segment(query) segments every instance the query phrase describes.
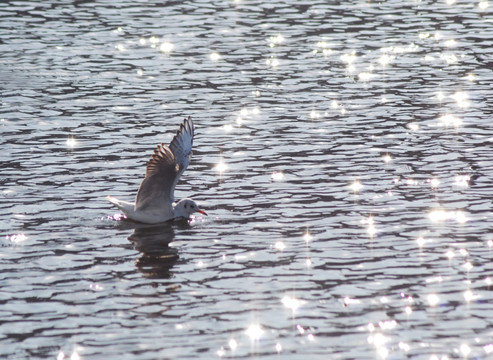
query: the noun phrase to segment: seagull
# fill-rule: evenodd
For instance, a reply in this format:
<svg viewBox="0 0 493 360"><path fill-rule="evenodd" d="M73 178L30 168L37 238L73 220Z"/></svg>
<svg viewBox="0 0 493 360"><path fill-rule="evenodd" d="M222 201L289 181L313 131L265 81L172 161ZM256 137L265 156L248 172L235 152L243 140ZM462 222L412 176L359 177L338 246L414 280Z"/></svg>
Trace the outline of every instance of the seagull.
<svg viewBox="0 0 493 360"><path fill-rule="evenodd" d="M192 213L198 212L207 216L205 211L201 210L195 201L189 198L182 199L174 204L174 190L181 176L188 166L192 153L192 148L194 133L194 125L192 119L189 117L184 120L169 146L159 144L147 164L145 177L140 186L134 203L123 201L107 195L107 200L118 208L130 219L142 223L155 224L181 218L188 219Z"/></svg>

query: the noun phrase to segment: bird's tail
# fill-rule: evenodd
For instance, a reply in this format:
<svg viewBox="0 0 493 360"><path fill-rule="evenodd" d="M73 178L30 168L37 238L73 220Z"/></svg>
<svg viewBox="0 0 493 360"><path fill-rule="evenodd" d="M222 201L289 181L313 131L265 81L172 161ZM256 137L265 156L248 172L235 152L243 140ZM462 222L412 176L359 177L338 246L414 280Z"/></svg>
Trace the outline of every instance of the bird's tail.
<svg viewBox="0 0 493 360"><path fill-rule="evenodd" d="M106 199L107 200L113 204L119 209L125 213L128 216L134 212L134 204L129 202L123 201L111 196L107 196Z"/></svg>

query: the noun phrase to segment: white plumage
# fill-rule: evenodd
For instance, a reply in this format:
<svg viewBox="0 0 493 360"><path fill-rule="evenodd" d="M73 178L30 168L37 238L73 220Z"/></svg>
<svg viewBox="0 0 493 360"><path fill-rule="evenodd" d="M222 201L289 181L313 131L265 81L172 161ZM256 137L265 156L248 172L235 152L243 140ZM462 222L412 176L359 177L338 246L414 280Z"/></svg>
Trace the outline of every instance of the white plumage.
<svg viewBox="0 0 493 360"><path fill-rule="evenodd" d="M169 146L162 144L158 145L147 165L145 177L140 186L134 203L123 201L108 195L107 200L119 208L129 219L144 223L155 224L178 218L188 218L192 213L197 212L207 215L192 199L184 198L174 205L174 193L175 187L181 176L188 166L191 157L194 133L194 125L192 119L189 117L184 120Z"/></svg>

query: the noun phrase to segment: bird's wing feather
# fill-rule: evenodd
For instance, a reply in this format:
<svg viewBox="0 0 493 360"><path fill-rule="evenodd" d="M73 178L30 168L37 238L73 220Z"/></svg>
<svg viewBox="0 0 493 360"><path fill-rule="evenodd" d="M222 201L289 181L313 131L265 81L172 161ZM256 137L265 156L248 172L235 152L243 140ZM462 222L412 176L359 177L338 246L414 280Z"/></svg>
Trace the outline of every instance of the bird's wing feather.
<svg viewBox="0 0 493 360"><path fill-rule="evenodd" d="M171 219L174 215L172 204L173 200L172 189L173 184L177 175L177 165L172 152L166 145L162 144L157 146L157 148L148 163L146 169L146 175L140 186L136 197L135 206L135 210L154 212L166 215Z"/></svg>
<svg viewBox="0 0 493 360"><path fill-rule="evenodd" d="M172 140L169 147L173 154L175 159L178 171L173 183L171 191L171 200L174 201L174 191L175 187L179 180L181 176L188 166L192 154L192 150L194 133L194 125L190 116L184 120L176 134Z"/></svg>
<svg viewBox="0 0 493 360"><path fill-rule="evenodd" d="M170 218L174 216L173 208L174 194L175 187L181 175L188 166L192 147L194 132L193 120L189 116L181 125L179 130L172 140L169 147L163 144L158 146L147 165L146 170L146 175L138 191L135 204L135 210L150 211L168 214Z"/></svg>

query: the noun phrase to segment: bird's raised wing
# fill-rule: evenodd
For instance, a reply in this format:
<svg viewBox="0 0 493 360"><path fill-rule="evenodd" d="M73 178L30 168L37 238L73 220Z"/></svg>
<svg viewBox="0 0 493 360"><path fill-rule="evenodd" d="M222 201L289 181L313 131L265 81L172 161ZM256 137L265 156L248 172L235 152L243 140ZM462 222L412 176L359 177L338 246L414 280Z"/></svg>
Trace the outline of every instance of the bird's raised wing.
<svg viewBox="0 0 493 360"><path fill-rule="evenodd" d="M170 143L169 147L173 154L175 159L178 171L171 189L171 200L174 201L174 191L175 187L181 176L188 166L192 154L192 150L194 133L194 125L192 120L190 116L184 120L176 134Z"/></svg>
<svg viewBox="0 0 493 360"><path fill-rule="evenodd" d="M138 191L135 203L135 210L149 211L167 215L171 218L174 217L174 213L172 204L174 200L174 189L182 173L184 172L188 165L191 153L194 131L193 120L189 116L180 126L180 128L171 142L169 147L163 144L158 145L147 165L146 170L146 175Z"/></svg>
<svg viewBox="0 0 493 360"><path fill-rule="evenodd" d="M146 169L146 175L139 188L135 202L135 211L146 211L158 214L162 214L169 218L174 218L174 213L172 203L172 187L177 175L177 166L172 152L166 145L162 144L157 146L157 148L148 163Z"/></svg>

